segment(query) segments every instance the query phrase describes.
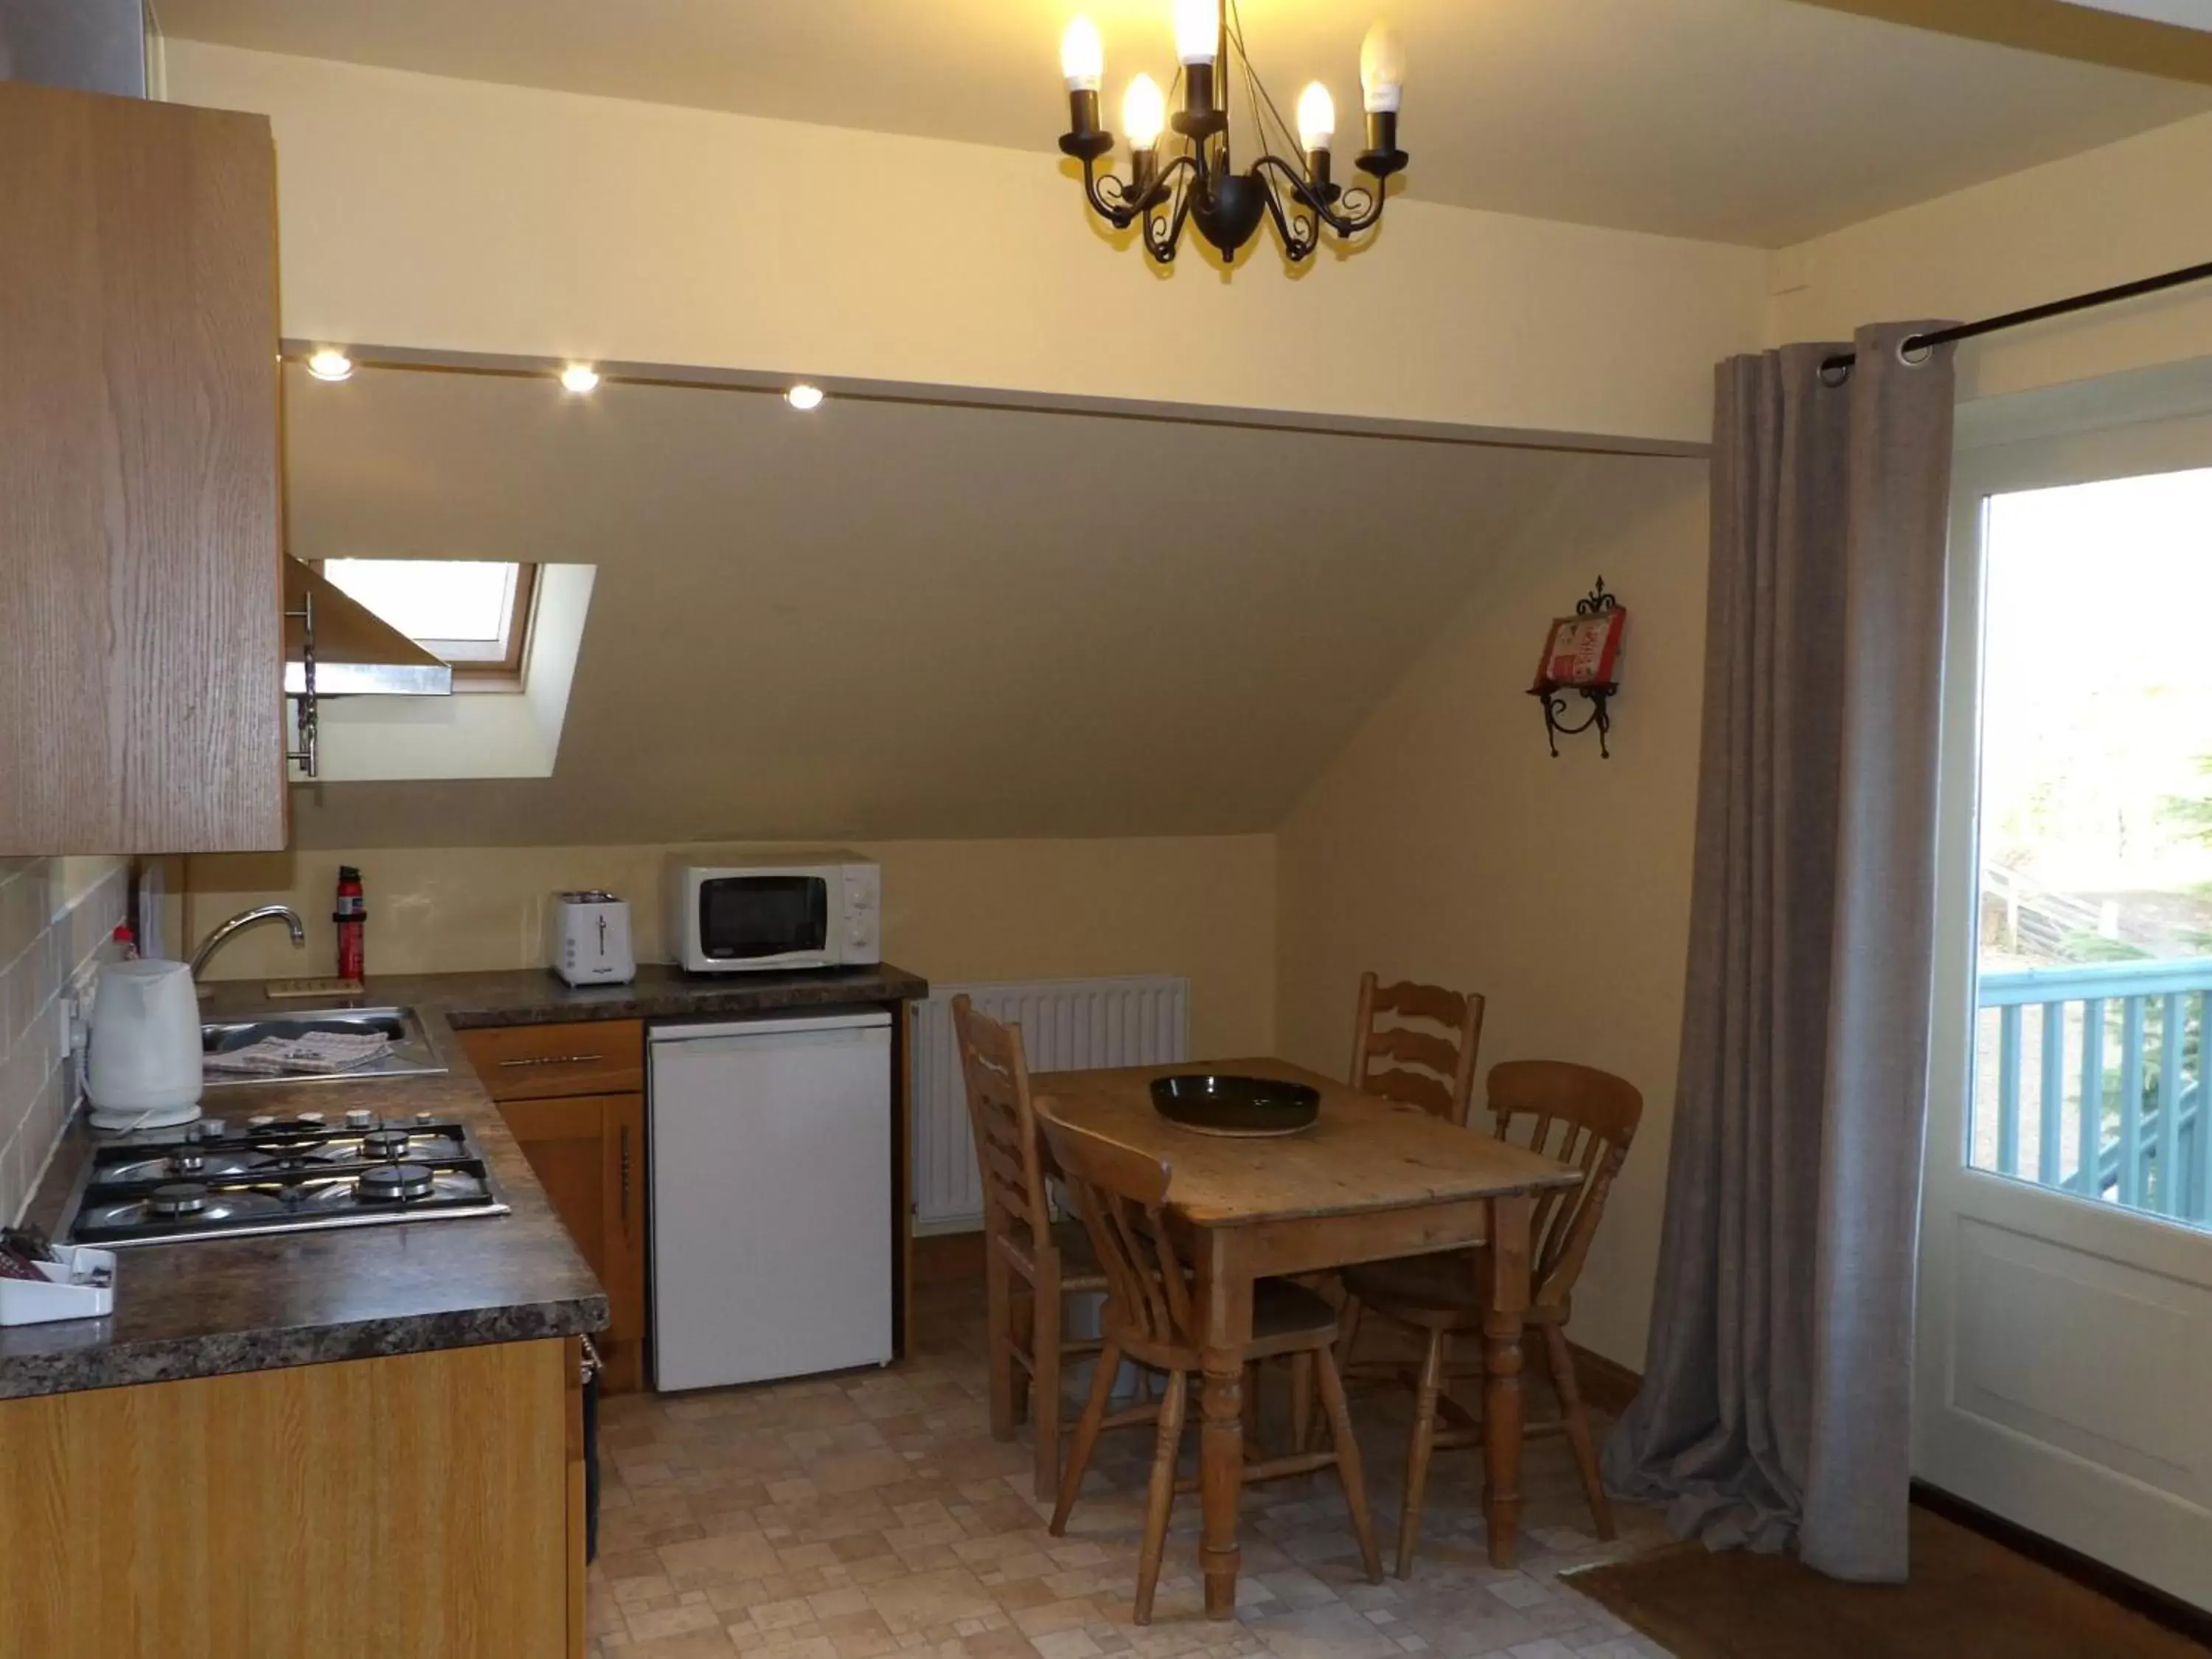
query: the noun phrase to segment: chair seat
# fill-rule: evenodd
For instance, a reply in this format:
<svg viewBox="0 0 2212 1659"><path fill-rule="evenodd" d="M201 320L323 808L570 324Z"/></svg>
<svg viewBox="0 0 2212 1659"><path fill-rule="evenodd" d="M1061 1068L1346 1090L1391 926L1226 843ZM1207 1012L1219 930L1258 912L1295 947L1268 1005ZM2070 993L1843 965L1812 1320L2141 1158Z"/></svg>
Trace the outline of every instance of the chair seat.
<svg viewBox="0 0 2212 1659"><path fill-rule="evenodd" d="M1290 1339L1313 1337L1333 1342L1337 1330L1337 1312L1328 1302L1312 1291L1286 1279L1267 1279L1257 1281L1254 1287L1254 1344L1273 1343Z"/></svg>
<svg viewBox="0 0 2212 1659"><path fill-rule="evenodd" d="M1461 1249L1367 1263L1344 1271L1345 1289L1363 1304L1382 1315L1405 1322L1453 1328L1479 1325L1483 1310L1474 1249ZM1527 1316L1531 1322L1543 1320L1546 1310L1531 1307Z"/></svg>
<svg viewBox="0 0 2212 1659"><path fill-rule="evenodd" d="M1338 1334L1337 1313L1325 1299L1287 1279L1267 1279L1255 1282L1252 1336L1243 1352L1247 1362L1272 1358L1286 1354L1333 1347ZM1109 1328L1108 1336L1130 1358L1155 1369L1196 1373L1201 1369L1202 1355L1194 1348L1152 1343L1137 1335L1124 1323Z"/></svg>
<svg viewBox="0 0 2212 1659"><path fill-rule="evenodd" d="M1085 1227L1079 1220L1065 1219L1054 1222L1051 1230L1052 1241L1060 1255L1060 1273L1062 1291L1093 1291L1104 1290L1106 1281ZM1003 1250L1025 1279L1035 1280L1036 1267L1026 1231L1003 1233L994 1242L994 1247Z"/></svg>
<svg viewBox="0 0 2212 1659"><path fill-rule="evenodd" d="M1478 1288L1475 1249L1461 1249L1367 1263L1344 1271L1345 1289L1364 1305L1401 1322L1459 1328L1479 1325L1483 1308ZM1524 1322L1530 1324L1564 1323L1566 1310L1564 1305L1532 1304L1525 1312Z"/></svg>
<svg viewBox="0 0 2212 1659"><path fill-rule="evenodd" d="M1462 1249L1365 1263L1344 1270L1345 1287L1364 1304L1386 1314L1400 1311L1479 1316L1482 1308L1477 1284L1474 1251Z"/></svg>

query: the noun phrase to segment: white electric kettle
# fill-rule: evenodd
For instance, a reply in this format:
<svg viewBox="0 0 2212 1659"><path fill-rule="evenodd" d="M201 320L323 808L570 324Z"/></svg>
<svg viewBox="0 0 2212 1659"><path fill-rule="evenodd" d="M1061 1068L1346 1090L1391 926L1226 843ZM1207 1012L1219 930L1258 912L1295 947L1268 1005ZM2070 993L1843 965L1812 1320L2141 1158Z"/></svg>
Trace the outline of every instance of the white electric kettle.
<svg viewBox="0 0 2212 1659"><path fill-rule="evenodd" d="M93 1109L89 1119L94 1129L148 1128L182 1124L200 1116L202 1048L196 987L187 963L174 961L131 960L106 964L100 970L91 1015L86 1089Z"/></svg>

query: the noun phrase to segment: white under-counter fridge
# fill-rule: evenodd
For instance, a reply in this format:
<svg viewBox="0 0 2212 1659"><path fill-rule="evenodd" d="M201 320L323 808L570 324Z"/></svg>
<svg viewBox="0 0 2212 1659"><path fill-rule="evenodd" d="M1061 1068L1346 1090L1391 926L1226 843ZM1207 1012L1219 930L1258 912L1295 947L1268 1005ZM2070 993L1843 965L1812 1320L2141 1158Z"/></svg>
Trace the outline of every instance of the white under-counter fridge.
<svg viewBox="0 0 2212 1659"><path fill-rule="evenodd" d="M873 1010L649 1028L648 1138L652 1195L651 1273L653 1385L661 1391L701 1389L890 1363L893 1357L893 1172L891 1014Z"/></svg>

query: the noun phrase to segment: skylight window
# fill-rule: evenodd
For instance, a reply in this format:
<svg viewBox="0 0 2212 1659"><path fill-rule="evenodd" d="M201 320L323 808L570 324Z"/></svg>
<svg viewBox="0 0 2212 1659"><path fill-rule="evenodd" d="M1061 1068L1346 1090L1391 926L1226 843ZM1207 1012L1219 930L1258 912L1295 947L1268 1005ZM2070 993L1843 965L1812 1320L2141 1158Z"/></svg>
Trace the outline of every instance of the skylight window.
<svg viewBox="0 0 2212 1659"><path fill-rule="evenodd" d="M328 580L389 623L453 666L457 675L519 677L525 659L536 565L507 562L339 558L323 561L320 569Z"/></svg>

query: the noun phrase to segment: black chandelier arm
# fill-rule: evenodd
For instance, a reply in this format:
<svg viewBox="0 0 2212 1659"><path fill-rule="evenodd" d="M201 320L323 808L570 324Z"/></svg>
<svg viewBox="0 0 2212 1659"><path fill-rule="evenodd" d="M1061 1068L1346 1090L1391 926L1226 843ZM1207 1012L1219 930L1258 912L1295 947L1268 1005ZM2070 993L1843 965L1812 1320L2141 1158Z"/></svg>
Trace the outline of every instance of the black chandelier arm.
<svg viewBox="0 0 2212 1659"><path fill-rule="evenodd" d="M1353 185L1346 187L1334 207L1325 216L1340 235L1348 237L1359 234L1372 228L1379 222L1383 208L1383 192L1379 187L1372 191L1362 186Z"/></svg>
<svg viewBox="0 0 2212 1659"><path fill-rule="evenodd" d="M1382 193L1355 185L1346 189L1333 202L1323 198L1298 169L1279 157L1270 154L1262 155L1254 165L1255 173L1265 168L1277 174L1300 204L1342 237L1355 236L1375 226L1382 212ZM1312 229L1304 253L1293 252L1294 260L1310 253L1319 235L1317 226ZM1279 209L1275 214L1279 228L1284 226L1285 216ZM1287 228L1283 231L1287 244L1291 239ZM1270 191L1270 203L1273 202L1274 191Z"/></svg>
<svg viewBox="0 0 2212 1659"><path fill-rule="evenodd" d="M1297 175L1285 163L1273 155L1264 155L1252 166L1251 175L1263 185L1267 209L1276 227L1286 258L1294 264L1303 262L1316 250L1320 240L1320 227L1315 217L1286 211L1281 199L1282 191L1266 177L1270 171L1285 178L1295 199L1308 209L1314 205Z"/></svg>
<svg viewBox="0 0 2212 1659"><path fill-rule="evenodd" d="M1179 173L1188 172L1196 176L1200 164L1188 154L1173 158L1141 194L1133 193L1131 185L1112 173L1099 174L1091 159L1084 159L1084 183L1086 198L1093 210L1118 231L1139 223L1149 249L1163 261L1173 258L1173 243L1179 238L1188 210L1187 198L1178 202L1164 252L1153 234L1152 210L1169 198Z"/></svg>
<svg viewBox="0 0 2212 1659"><path fill-rule="evenodd" d="M1144 238L1148 251L1157 262L1164 264L1174 261L1194 199L1200 173L1199 164L1184 155L1162 174L1163 184L1177 166L1187 166L1194 177L1191 186L1176 191L1171 214L1164 217L1147 211L1144 226Z"/></svg>
<svg viewBox="0 0 2212 1659"><path fill-rule="evenodd" d="M1126 185L1114 173L1097 174L1094 162L1087 157L1084 162L1084 183L1086 198L1093 210L1117 230L1127 228L1142 212L1142 204L1130 200Z"/></svg>

